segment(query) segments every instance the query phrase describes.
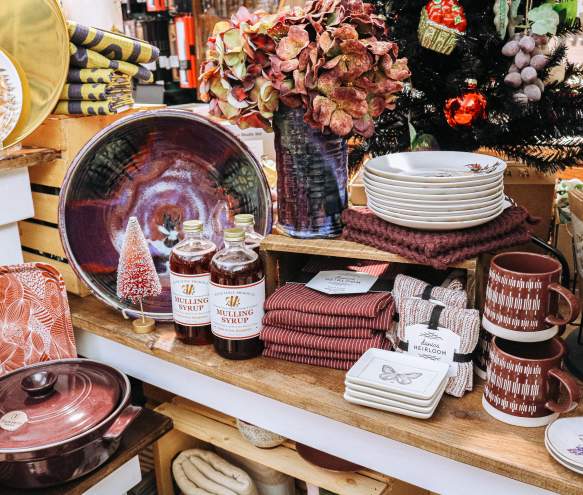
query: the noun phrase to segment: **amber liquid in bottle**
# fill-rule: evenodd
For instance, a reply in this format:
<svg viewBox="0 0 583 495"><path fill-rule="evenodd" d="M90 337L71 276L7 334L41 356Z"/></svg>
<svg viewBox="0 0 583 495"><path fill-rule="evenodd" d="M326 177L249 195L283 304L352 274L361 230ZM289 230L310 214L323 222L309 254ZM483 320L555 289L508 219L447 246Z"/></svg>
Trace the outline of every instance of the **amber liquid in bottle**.
<svg viewBox="0 0 583 495"><path fill-rule="evenodd" d="M228 359L239 360L252 358L260 355L263 349L263 344L259 339L265 294L265 287L263 266L258 254L245 246L244 234L240 229L226 229L224 249L216 254L211 262L211 319L215 350L220 355ZM240 235L239 240L229 240L227 231L238 230Z"/></svg>
<svg viewBox="0 0 583 495"><path fill-rule="evenodd" d="M185 225L185 239L173 248L170 258L170 263L172 294L172 301L176 335L177 339L186 344L193 345L207 345L213 342L210 321L210 311L208 289L210 278L210 263L217 250L214 243L202 237L202 229L198 232L190 232Z"/></svg>

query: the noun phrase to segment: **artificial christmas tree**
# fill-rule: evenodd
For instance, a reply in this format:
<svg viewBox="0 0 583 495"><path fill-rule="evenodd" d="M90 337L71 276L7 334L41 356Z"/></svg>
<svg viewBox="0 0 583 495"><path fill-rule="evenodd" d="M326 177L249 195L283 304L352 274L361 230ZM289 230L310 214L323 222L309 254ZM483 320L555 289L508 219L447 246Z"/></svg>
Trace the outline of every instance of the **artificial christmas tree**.
<svg viewBox="0 0 583 495"><path fill-rule="evenodd" d="M117 291L118 297L129 300L133 303L140 303L141 318L133 321L133 329L138 333L147 333L155 327L155 321L151 318L145 317L143 309L143 298L155 296L161 294L161 284L149 249L139 223L136 217L130 217L128 222L119 260L117 275Z"/></svg>
<svg viewBox="0 0 583 495"><path fill-rule="evenodd" d="M583 68L567 62L565 36L580 32L580 21L565 5L570 2L554 0L428 0L371 0L380 15L385 17L391 37L398 42L400 56L406 57L412 74L409 87L398 100L396 111L383 114L376 122L376 135L360 143L351 157L353 164L361 160L365 153L375 156L410 149L424 149L427 142L444 150L473 151L483 149L533 166L542 171L554 171L583 161ZM426 17L439 20L439 10L444 9L443 19L452 14L457 3L463 9L462 26L450 54L427 47ZM451 125L451 107L448 103L465 95L469 80L475 80L477 93L483 95L486 103L485 117L472 119L469 125ZM455 19L448 24L455 25Z"/></svg>

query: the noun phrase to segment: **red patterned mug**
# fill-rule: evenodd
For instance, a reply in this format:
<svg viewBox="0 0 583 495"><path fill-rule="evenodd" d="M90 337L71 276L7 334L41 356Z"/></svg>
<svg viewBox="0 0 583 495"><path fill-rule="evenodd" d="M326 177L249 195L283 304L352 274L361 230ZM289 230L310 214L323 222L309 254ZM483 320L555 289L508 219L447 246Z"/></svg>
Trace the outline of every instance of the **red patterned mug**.
<svg viewBox="0 0 583 495"><path fill-rule="evenodd" d="M495 256L491 262L482 321L484 329L497 336L511 340L525 342L535 342L547 340L557 335L559 326L572 322L579 315L579 302L573 293L560 285L562 267L558 261L548 256L525 252L507 252ZM566 317L556 316L560 298L564 301L568 309Z"/></svg>
<svg viewBox="0 0 583 495"><path fill-rule="evenodd" d="M580 397L580 389L574 378L561 368L562 359L566 352L566 347L562 339L556 337L548 341L526 344L502 339L496 336L491 342L486 381L482 401L484 409L496 419L513 425L531 427L543 426L551 422L561 413L569 411L575 407ZM559 403L561 388L565 389L569 399Z"/></svg>

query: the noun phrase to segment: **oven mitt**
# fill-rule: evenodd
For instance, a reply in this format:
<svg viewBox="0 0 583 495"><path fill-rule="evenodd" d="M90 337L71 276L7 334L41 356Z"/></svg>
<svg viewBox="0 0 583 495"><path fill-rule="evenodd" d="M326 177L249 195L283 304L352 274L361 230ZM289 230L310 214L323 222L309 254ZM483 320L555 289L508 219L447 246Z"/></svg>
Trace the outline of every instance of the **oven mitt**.
<svg viewBox="0 0 583 495"><path fill-rule="evenodd" d="M180 453L173 462L172 469L174 478L178 486L184 495L257 495L257 491L254 483L247 473L227 462L213 452L197 449L190 449Z"/></svg>

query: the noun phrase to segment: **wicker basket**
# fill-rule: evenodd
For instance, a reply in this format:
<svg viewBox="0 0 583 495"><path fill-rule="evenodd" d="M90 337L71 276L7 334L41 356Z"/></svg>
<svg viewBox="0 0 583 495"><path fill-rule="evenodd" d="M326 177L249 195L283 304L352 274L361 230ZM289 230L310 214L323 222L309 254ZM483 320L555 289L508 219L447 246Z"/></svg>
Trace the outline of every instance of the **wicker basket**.
<svg viewBox="0 0 583 495"><path fill-rule="evenodd" d="M425 7L423 7L421 13L421 17L418 29L418 37L421 45L425 48L430 49L442 54L449 55L454 49L457 43L458 37L464 35L459 31L436 23L430 20Z"/></svg>

